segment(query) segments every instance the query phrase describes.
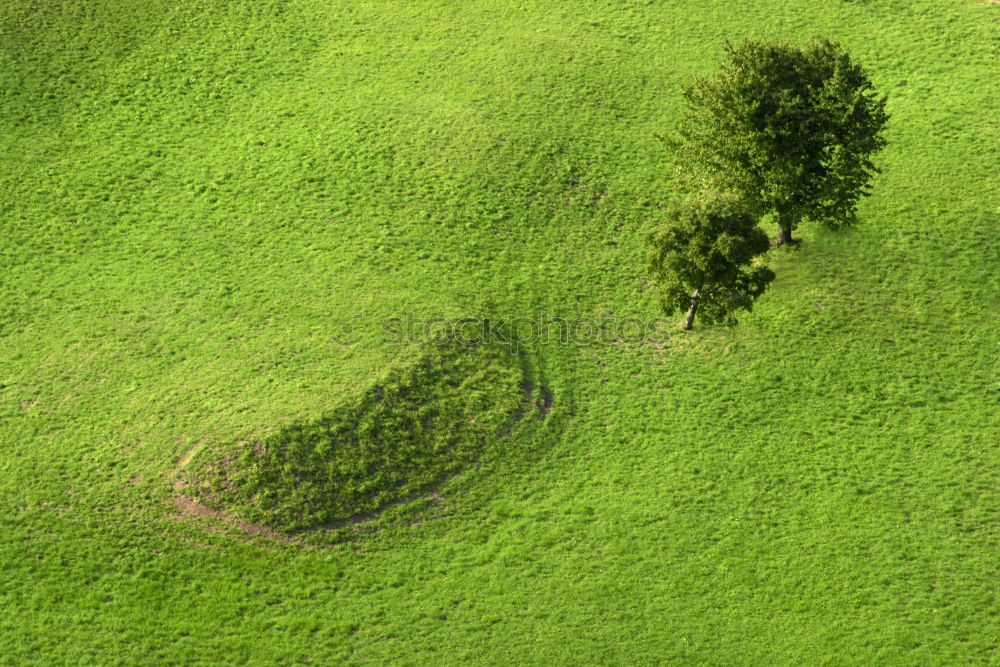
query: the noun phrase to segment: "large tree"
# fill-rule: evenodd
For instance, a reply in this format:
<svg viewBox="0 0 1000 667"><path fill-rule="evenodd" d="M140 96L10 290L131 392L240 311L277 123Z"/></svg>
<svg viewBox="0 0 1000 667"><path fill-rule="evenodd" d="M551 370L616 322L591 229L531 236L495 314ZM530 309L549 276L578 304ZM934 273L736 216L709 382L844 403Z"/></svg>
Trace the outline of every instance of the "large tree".
<svg viewBox="0 0 1000 667"><path fill-rule="evenodd" d="M728 61L715 76L698 80L685 94L689 108L679 127L679 138L668 140L680 161L681 173L699 185L711 182L717 189L737 191L756 215L773 215L781 231L776 244L792 243L792 232L804 218L835 228L855 222L858 198L867 194L873 174L879 172L870 158L887 144L882 134L888 119L885 96L878 96L866 74L836 43L820 38L801 48L777 42L748 41L738 46L727 44Z"/></svg>
<svg viewBox="0 0 1000 667"><path fill-rule="evenodd" d="M762 294L775 275L771 270L755 262L755 258L769 250L769 240L759 226L759 219L745 210L737 196L700 193L675 202L667 209L664 223L653 230L647 238L650 249L650 265L665 313L686 312L683 329L691 330L696 314L709 323L735 324L735 312L739 310L751 311L754 300Z"/></svg>

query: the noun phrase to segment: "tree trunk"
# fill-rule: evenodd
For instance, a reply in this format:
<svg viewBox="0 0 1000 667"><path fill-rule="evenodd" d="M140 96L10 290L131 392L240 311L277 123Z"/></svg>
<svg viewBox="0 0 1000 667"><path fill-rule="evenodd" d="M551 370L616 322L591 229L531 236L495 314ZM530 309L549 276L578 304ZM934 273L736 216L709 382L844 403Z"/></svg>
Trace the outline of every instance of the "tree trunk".
<svg viewBox="0 0 1000 667"><path fill-rule="evenodd" d="M686 331L692 329L700 297L700 290L695 290L691 298L691 304L686 314L684 323L682 329Z"/></svg>
<svg viewBox="0 0 1000 667"><path fill-rule="evenodd" d="M786 244L792 245L794 242L792 235L792 230L790 226L781 226L778 236L775 241L775 247L780 247Z"/></svg>
<svg viewBox="0 0 1000 667"><path fill-rule="evenodd" d="M786 212L779 210L777 215L779 228L779 232L778 236L775 240L775 248L780 247L787 244L790 245L795 243L792 234L792 230L794 222L791 216Z"/></svg>

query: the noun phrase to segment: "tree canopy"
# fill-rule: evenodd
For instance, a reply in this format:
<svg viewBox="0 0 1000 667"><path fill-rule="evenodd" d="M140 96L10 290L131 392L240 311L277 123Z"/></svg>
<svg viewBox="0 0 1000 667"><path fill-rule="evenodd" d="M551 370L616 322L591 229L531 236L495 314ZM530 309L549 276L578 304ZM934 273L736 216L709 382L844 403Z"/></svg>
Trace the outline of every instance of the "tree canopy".
<svg viewBox="0 0 1000 667"><path fill-rule="evenodd" d="M679 311L687 311L683 329L691 329L697 313L708 323L734 324L737 310L751 311L754 301L774 278L774 273L766 267L754 264L754 259L769 249L768 237L759 226L759 219L744 209L738 196L704 193L679 200L668 208L664 223L652 231L647 240L650 248L649 263L657 285L661 302L667 315Z"/></svg>
<svg viewBox="0 0 1000 667"><path fill-rule="evenodd" d="M738 46L727 44L728 61L715 76L699 79L685 94L689 110L679 125L679 139L668 140L681 162L682 173L700 187L707 183L721 191L733 191L745 200L745 205L757 215L774 214L781 231L778 244L792 242L792 232L802 219L812 219L834 229L855 222L858 198L867 194L871 179L878 170L870 158L887 144L882 134L888 119L885 96L879 97L865 72L834 42L820 38L801 48L778 42L747 41Z"/></svg>

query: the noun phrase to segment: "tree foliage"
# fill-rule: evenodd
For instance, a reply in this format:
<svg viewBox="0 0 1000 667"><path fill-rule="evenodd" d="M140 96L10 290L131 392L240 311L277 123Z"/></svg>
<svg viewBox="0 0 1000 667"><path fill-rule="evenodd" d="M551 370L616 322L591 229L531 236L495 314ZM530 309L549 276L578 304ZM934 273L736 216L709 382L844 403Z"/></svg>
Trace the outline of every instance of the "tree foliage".
<svg viewBox="0 0 1000 667"><path fill-rule="evenodd" d="M750 40L737 47L727 43L728 63L713 77L700 79L685 94L689 108L679 127L679 139L671 141L686 176L700 184L709 183L719 190L737 192L756 215L774 214L782 231L780 242L791 242L791 232L802 219L812 219L834 229L855 222L858 198L867 194L871 179L878 170L870 158L887 144L882 134L889 117L885 110L886 97L879 97L864 71L834 42L820 38L801 48L781 43Z"/></svg>
<svg viewBox="0 0 1000 667"><path fill-rule="evenodd" d="M762 294L775 275L768 267L754 264L755 258L769 250L769 240L760 228L758 218L744 209L738 197L732 195L700 194L679 201L668 209L665 223L653 231L648 238L650 249L649 261L664 309L668 315L678 311L687 311L684 329L690 329L697 313L708 323L734 324L736 310L752 310L753 301Z"/></svg>

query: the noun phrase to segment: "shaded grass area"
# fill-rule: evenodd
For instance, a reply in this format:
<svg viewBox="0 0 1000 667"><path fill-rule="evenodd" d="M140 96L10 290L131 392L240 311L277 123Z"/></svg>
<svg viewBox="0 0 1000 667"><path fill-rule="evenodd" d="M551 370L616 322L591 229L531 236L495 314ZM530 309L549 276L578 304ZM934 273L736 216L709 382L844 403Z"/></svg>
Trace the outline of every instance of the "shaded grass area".
<svg viewBox="0 0 1000 667"><path fill-rule="evenodd" d="M997 659L1000 370L999 194L991 185L999 168L996 8L971 2L880 0L862 3L684 2L649 4L374 2L323 4L305 1L221 4L7 3L0 10L3 46L0 353L0 565L0 652L11 661L294 661L755 662L987 663ZM257 442L293 423L314 423L353 392L418 359L418 347L380 345L385 316L462 316L483 293L493 296L492 315L653 316L642 267L641 231L671 192L655 132L672 127L684 83L717 67L724 38L767 37L805 41L818 33L841 40L890 96L890 144L860 228L836 235L804 226L803 245L770 256L778 281L741 326L666 337L653 345L537 346L527 351L557 398L524 455L499 452L440 486L441 501L417 518L388 516L360 539L322 548L274 542L211 520L177 515L171 486L177 461L197 443ZM345 320L356 324L363 340L347 348L331 339Z"/></svg>
<svg viewBox="0 0 1000 667"><path fill-rule="evenodd" d="M518 357L508 349L492 345L443 344L429 347L415 362L392 370L388 377L314 421L291 424L260 441L201 448L188 477L191 491L210 505L234 513L243 519L291 532L336 525L363 515L372 515L393 502L405 501L427 491L478 460L485 450L505 450L513 456L511 442L514 429L533 405L533 386L524 378Z"/></svg>

